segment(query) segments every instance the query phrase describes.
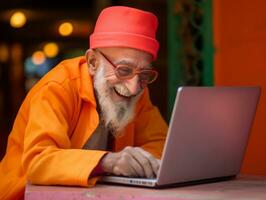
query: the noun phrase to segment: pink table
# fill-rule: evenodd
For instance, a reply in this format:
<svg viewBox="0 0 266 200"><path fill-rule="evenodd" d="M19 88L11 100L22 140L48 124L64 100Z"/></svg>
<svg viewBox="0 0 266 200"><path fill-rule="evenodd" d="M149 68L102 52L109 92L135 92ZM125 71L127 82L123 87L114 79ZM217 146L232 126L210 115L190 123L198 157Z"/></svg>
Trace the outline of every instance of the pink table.
<svg viewBox="0 0 266 200"><path fill-rule="evenodd" d="M120 186L116 186L99 184L92 188L73 187L61 186L40 186L27 184L26 188L25 195L25 200L62 200L60 199L69 200L107 200L151 200L155 199L157 200L161 199L166 200L237 200L254 200L252 199L261 200L266 200L266 177L243 177L243 176L236 179L228 181L204 184L197 185L164 189L147 189L134 187Z"/></svg>

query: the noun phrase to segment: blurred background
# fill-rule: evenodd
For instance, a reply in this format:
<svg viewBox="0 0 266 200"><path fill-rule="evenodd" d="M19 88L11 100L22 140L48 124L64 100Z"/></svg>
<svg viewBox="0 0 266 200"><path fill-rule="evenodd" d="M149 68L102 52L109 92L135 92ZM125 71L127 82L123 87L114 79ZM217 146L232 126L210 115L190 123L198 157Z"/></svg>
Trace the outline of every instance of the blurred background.
<svg viewBox="0 0 266 200"><path fill-rule="evenodd" d="M266 129L264 125L266 117L265 89L266 85L266 15L264 11L266 0L253 0L252 2L245 0L147 0L77 0L73 1L31 0L0 0L0 160L5 153L7 139L17 112L27 93L34 84L60 61L77 56L83 55L89 46L89 36L92 31L98 15L103 8L113 5L121 5L130 6L153 12L159 18L159 25L157 37L160 43L160 47L158 59L154 64L159 72L159 78L150 88L152 101L160 110L167 123L170 117L176 90L180 85L201 86L213 86L254 85L262 87L262 94L241 173L250 174L259 174L266 175Z"/></svg>

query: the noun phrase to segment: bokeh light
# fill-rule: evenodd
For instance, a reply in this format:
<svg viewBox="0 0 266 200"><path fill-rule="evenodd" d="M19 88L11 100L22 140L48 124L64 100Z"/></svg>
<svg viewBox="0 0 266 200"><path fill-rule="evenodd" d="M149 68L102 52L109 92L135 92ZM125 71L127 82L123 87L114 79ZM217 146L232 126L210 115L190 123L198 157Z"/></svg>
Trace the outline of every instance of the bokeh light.
<svg viewBox="0 0 266 200"><path fill-rule="evenodd" d="M0 45L0 62L7 62L8 60L9 54L7 45L1 44Z"/></svg>
<svg viewBox="0 0 266 200"><path fill-rule="evenodd" d="M32 61L32 59L33 58L29 57L25 60L24 65L24 70L26 77L30 77L35 75L34 74L36 70L36 66Z"/></svg>
<svg viewBox="0 0 266 200"><path fill-rule="evenodd" d="M20 28L24 26L26 22L26 19L27 21L25 14L23 12L17 11L19 12L16 12L11 16L10 21L10 25L15 28Z"/></svg>
<svg viewBox="0 0 266 200"><path fill-rule="evenodd" d="M46 57L44 53L45 52L39 51L37 51L33 53L32 57L32 61L35 65L39 65L43 63L45 61Z"/></svg>
<svg viewBox="0 0 266 200"><path fill-rule="evenodd" d="M73 26L72 23L68 22L63 22L65 23L60 24L59 29L60 30L58 30L61 35L64 36L70 36L68 35L72 34L73 30Z"/></svg>
<svg viewBox="0 0 266 200"><path fill-rule="evenodd" d="M59 48L57 44L53 42L49 42L51 43L47 43L44 47L44 49L43 49L46 56L50 58L52 58L56 56L57 56L58 52L59 52Z"/></svg>

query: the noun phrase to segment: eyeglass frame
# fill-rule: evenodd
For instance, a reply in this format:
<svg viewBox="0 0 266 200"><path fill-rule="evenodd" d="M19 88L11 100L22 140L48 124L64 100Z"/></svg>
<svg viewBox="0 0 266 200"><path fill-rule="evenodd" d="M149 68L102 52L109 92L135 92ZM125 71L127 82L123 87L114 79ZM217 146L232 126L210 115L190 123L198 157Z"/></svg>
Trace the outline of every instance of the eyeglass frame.
<svg viewBox="0 0 266 200"><path fill-rule="evenodd" d="M98 53L102 55L114 69L115 70L114 73L109 74L104 77L107 77L112 75L116 75L116 77L122 80L127 80L132 78L136 75L141 74L141 72L146 71L150 71L154 73L155 73L155 78L152 79L152 81L148 82L145 83L143 80L142 81L140 76L140 81L142 86L145 85L145 86L154 82L157 78L159 73L155 70L151 69L138 69L134 67L130 66L126 66L125 64L125 66L130 68L133 69L133 75L134 76L130 77L123 78L118 75L117 76L116 69L119 68L119 65L115 65L104 53L97 49L95 49Z"/></svg>

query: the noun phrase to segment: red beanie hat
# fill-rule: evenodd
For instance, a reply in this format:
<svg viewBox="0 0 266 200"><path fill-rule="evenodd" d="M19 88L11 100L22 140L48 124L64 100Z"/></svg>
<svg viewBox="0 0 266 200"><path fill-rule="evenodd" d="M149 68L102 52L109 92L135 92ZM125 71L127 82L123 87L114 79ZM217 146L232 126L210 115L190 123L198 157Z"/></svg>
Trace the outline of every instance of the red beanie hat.
<svg viewBox="0 0 266 200"><path fill-rule="evenodd" d="M94 31L90 36L90 48L109 47L129 47L137 49L142 50L151 54L154 60L157 58L157 53L159 48L159 44L156 38L156 32L158 25L158 21L156 16L152 13L133 8L122 6L112 6L104 9L100 14L96 23Z"/></svg>

